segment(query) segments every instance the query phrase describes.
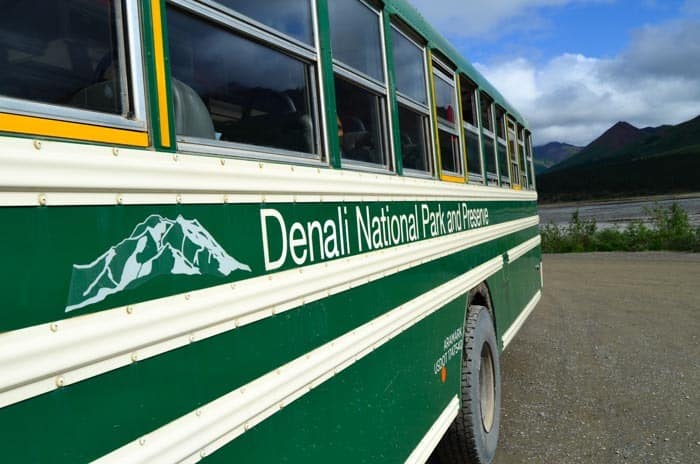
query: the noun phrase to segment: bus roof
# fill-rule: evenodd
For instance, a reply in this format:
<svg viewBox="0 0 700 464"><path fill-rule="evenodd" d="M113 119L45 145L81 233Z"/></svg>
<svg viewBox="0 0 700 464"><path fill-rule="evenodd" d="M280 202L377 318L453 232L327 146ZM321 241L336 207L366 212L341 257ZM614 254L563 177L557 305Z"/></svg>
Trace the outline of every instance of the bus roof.
<svg viewBox="0 0 700 464"><path fill-rule="evenodd" d="M458 71L466 75L478 85L479 89L484 91L521 124L527 128L528 124L524 118L503 96L471 63L463 57L459 51L426 20L417 9L406 0L386 0L387 11L393 16L397 16L426 40L430 49L436 49L458 67Z"/></svg>

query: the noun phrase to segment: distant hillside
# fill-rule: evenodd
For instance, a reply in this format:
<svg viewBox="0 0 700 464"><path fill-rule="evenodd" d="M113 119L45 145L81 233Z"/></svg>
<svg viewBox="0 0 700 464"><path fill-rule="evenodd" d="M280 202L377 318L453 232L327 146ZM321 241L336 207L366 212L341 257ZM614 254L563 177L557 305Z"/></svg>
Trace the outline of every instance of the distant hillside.
<svg viewBox="0 0 700 464"><path fill-rule="evenodd" d="M553 167L553 171L593 162L613 156L620 150L643 139L648 136L656 133L656 129L650 128L643 130L637 128L626 122L618 122L599 137L581 150L575 155Z"/></svg>
<svg viewBox="0 0 700 464"><path fill-rule="evenodd" d="M677 192L700 191L700 116L679 125L640 129L623 122L616 124L577 154L537 177L541 201L561 201L634 195L659 194Z"/></svg>
<svg viewBox="0 0 700 464"><path fill-rule="evenodd" d="M535 156L535 170L537 174L545 171L553 166L566 160L580 152L584 148L564 143L556 142L552 142L545 145L537 146L533 148Z"/></svg>

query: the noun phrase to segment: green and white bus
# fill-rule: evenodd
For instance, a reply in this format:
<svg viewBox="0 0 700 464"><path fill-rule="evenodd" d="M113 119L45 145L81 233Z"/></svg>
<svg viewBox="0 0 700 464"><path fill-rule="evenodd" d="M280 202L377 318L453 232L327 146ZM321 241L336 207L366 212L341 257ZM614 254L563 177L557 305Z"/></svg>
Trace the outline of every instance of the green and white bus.
<svg viewBox="0 0 700 464"><path fill-rule="evenodd" d="M0 295L0 452L3 462L102 463L247 462L424 463L435 450L445 462L491 463L498 438L500 399L499 357L540 299L542 276L531 135L520 114L404 0L0 0L0 258Z"/></svg>

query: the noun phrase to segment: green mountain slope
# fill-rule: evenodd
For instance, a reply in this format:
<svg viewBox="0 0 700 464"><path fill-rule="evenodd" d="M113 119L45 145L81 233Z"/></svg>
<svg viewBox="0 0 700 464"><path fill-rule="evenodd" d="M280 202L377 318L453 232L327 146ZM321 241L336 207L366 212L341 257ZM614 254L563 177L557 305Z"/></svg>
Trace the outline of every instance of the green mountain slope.
<svg viewBox="0 0 700 464"><path fill-rule="evenodd" d="M700 117L675 126L639 129L625 123L618 123L578 154L537 177L541 201L564 201L634 195L659 194L677 192L700 191Z"/></svg>
<svg viewBox="0 0 700 464"><path fill-rule="evenodd" d="M535 170L537 174L541 173L554 166L570 158L580 152L584 148L564 143L556 142L552 142L545 145L537 146L533 148L535 156L534 162L535 166Z"/></svg>
<svg viewBox="0 0 700 464"><path fill-rule="evenodd" d="M614 157L618 151L643 139L648 135L645 132L625 122L618 122L574 156L552 167L552 171L564 169L597 161L610 157Z"/></svg>

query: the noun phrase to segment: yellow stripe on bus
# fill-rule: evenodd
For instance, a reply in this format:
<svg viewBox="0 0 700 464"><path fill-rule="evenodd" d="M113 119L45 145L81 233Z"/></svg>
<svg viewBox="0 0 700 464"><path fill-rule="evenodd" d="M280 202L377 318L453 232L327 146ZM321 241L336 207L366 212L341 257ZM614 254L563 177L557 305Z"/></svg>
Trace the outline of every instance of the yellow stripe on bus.
<svg viewBox="0 0 700 464"><path fill-rule="evenodd" d="M444 181L456 183L465 183L465 179L464 177L452 176L443 174L440 177L441 180Z"/></svg>
<svg viewBox="0 0 700 464"><path fill-rule="evenodd" d="M159 113L161 144L165 147L170 147L170 132L166 80L162 22L161 5L160 0L152 0L153 31L156 72L157 90Z"/></svg>
<svg viewBox="0 0 700 464"><path fill-rule="evenodd" d="M145 147L149 144L148 133L135 131L103 127L85 124L34 117L0 113L0 132L6 132L53 137L68 138L83 141Z"/></svg>

